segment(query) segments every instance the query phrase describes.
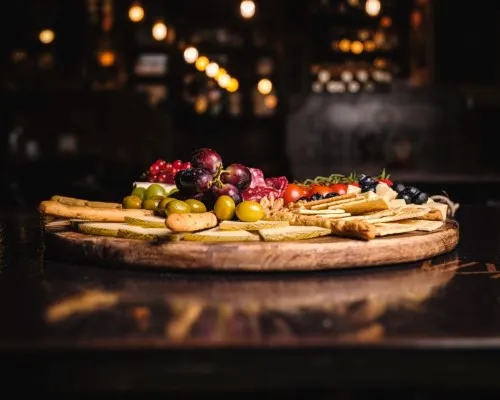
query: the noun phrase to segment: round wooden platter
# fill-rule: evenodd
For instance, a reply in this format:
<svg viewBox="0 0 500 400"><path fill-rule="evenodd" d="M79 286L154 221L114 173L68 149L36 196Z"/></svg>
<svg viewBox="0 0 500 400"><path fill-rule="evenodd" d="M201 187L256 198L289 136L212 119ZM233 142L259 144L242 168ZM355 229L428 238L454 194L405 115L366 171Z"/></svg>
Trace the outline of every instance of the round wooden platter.
<svg viewBox="0 0 500 400"><path fill-rule="evenodd" d="M174 242L148 241L87 235L71 231L45 230L47 246L52 253L69 261L79 260L112 266L129 266L168 269L195 270L256 271L307 271L362 267L368 267L411 262L433 257L451 251L459 242L459 226L454 220L448 220L442 228L433 232L413 232L399 235L383 237L370 241L365 241L331 236L308 240L288 242L240 242L228 243Z"/></svg>

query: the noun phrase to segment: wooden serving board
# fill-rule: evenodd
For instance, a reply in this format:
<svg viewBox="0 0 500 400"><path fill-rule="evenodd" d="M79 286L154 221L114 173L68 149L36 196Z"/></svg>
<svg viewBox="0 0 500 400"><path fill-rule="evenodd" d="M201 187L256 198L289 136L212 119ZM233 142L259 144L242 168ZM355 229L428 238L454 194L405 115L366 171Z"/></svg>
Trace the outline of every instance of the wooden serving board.
<svg viewBox="0 0 500 400"><path fill-rule="evenodd" d="M459 242L459 225L450 219L442 228L433 232L416 232L379 238L368 242L338 237L324 237L310 240L287 242L249 242L227 243L175 242L147 241L128 239L92 236L70 231L45 230L47 249L58 257L63 257L67 261L82 261L115 266L129 266L172 269L197 270L281 271L306 271L375 266L411 262L436 256L451 251Z"/></svg>

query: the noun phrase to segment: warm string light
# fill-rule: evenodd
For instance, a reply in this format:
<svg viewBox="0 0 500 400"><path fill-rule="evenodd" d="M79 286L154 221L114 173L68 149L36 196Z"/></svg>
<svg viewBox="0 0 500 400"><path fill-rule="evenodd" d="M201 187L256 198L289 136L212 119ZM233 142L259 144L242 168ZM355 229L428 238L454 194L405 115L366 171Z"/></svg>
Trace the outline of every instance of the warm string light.
<svg viewBox="0 0 500 400"><path fill-rule="evenodd" d="M49 29L43 29L39 34L39 41L45 44L49 44L53 42L55 38L55 34L53 30Z"/></svg>
<svg viewBox="0 0 500 400"><path fill-rule="evenodd" d="M243 18L248 19L252 18L255 14L256 7L254 2L251 0L245 0L240 3L240 13Z"/></svg>
<svg viewBox="0 0 500 400"><path fill-rule="evenodd" d="M191 64L195 63L198 58L199 53L197 49L194 47L188 47L184 50L183 57L184 55L184 59L187 63Z"/></svg>
<svg viewBox="0 0 500 400"><path fill-rule="evenodd" d="M109 67L113 65L116 61L116 57L115 53L109 50L105 50L98 53L98 60L101 66L105 67Z"/></svg>
<svg viewBox="0 0 500 400"><path fill-rule="evenodd" d="M225 69L220 67L216 62L209 60L205 55L199 55L199 50L192 46L190 46L184 49L183 56L185 61L190 64L193 64L198 71L203 72L210 78L214 79L221 88L226 90L231 93L236 92L239 88L239 83L237 79L231 76Z"/></svg>
<svg viewBox="0 0 500 400"><path fill-rule="evenodd" d="M269 79L265 78L263 78L258 82L257 87L258 92L263 95L267 95L270 94L273 88L273 84L272 83Z"/></svg>
<svg viewBox="0 0 500 400"><path fill-rule="evenodd" d="M380 0L367 0L365 6L365 10L368 15L371 16L376 17L374 16L380 15L379 14L381 10L381 5Z"/></svg>
<svg viewBox="0 0 500 400"><path fill-rule="evenodd" d="M166 25L162 21L158 21L153 25L152 30L152 35L155 40L160 41L165 40L167 36L168 30Z"/></svg>
<svg viewBox="0 0 500 400"><path fill-rule="evenodd" d="M138 3L133 3L129 9L128 14L129 19L133 22L139 22L143 20L145 15L144 8Z"/></svg>

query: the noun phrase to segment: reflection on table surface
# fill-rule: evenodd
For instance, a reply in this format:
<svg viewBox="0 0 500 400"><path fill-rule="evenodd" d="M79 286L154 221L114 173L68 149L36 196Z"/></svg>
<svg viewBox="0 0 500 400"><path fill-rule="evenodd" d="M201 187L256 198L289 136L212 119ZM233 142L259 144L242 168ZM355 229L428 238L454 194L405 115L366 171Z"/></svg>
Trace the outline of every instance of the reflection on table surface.
<svg viewBox="0 0 500 400"><path fill-rule="evenodd" d="M494 317L497 305L491 301L500 294L497 279L500 275L495 263L474 261L467 258L466 247L433 259L406 265L315 273L271 274L187 273L109 269L46 260L37 216L17 215L3 218L0 251L0 316L3 323L0 327L0 346L14 345L41 347L146 347L277 346L344 345L442 345L481 338L495 338L500 325Z"/></svg>

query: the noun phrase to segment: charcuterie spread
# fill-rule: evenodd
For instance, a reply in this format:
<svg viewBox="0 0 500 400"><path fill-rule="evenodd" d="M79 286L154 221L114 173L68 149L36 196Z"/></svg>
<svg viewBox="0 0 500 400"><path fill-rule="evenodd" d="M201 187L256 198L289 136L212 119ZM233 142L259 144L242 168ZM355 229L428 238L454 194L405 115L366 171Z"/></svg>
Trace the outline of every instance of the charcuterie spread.
<svg viewBox="0 0 500 400"><path fill-rule="evenodd" d="M110 203L77 199L57 195L41 203L39 209L42 214L67 219L75 230L88 235L109 236L148 240L159 238L175 241L228 242L268 242L306 240L330 235L368 241L381 237L417 231L428 232L440 229L457 206L440 196L438 201L415 187L392 182L385 171L375 177L362 174L334 175L290 183L286 177L265 177L262 170L234 163L224 168L220 155L212 149L203 148L192 152L190 162L157 160L134 186L132 192L119 203Z"/></svg>

